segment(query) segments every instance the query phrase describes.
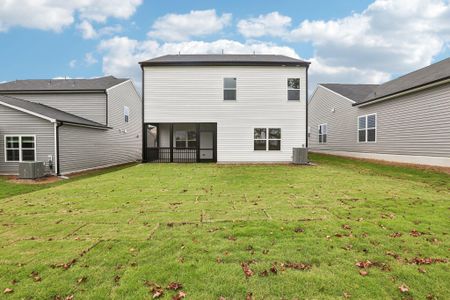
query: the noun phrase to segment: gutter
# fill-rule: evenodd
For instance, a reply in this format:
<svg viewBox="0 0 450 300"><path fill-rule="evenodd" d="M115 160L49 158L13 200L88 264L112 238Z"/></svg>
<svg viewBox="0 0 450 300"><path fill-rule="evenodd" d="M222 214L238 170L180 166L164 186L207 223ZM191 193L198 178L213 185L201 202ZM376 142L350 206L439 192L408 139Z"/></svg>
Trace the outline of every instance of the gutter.
<svg viewBox="0 0 450 300"><path fill-rule="evenodd" d="M309 126L308 128L309 123L308 116L309 118L308 108L309 110L308 97L309 97L308 92L308 74L309 64L306 68L306 129L305 127L306 133L306 148L308 148L309 140L309 134L308 136L309 130Z"/></svg>

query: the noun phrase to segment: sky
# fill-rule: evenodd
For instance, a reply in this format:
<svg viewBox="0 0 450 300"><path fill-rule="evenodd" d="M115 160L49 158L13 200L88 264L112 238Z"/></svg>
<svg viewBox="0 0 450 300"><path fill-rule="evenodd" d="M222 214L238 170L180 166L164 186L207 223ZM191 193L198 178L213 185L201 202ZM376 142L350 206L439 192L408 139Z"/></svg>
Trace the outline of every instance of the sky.
<svg viewBox="0 0 450 300"><path fill-rule="evenodd" d="M132 78L139 89L141 72L137 62L166 54L239 53L282 54L310 61L310 90L318 83L381 83L430 64L450 56L450 0L246 0L173 0L169 1L133 0L0 0L0 82L22 79L63 78L89 78L107 75Z"/></svg>

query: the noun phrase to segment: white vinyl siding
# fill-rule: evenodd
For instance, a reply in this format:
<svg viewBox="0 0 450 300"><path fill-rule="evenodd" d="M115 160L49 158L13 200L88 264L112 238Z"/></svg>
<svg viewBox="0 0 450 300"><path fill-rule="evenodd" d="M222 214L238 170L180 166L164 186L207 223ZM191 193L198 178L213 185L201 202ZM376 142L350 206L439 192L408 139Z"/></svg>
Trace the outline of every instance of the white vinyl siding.
<svg viewBox="0 0 450 300"><path fill-rule="evenodd" d="M450 83L442 85L389 100L362 107L352 106L352 102L320 86L313 95L309 105L309 118L312 131L310 142L310 150L375 153L393 155L435 157L450 158ZM376 114L376 142L358 143L358 116ZM332 138L325 144L318 144L318 125L324 122L328 123L328 127L333 129Z"/></svg>
<svg viewBox="0 0 450 300"><path fill-rule="evenodd" d="M217 156L218 162L290 162L292 158L292 148L306 146L306 67L250 67L246 66L232 67L218 66L204 67L172 67L144 67L145 123L217 123ZM281 128L283 138L280 151L254 151L253 128ZM238 101L223 101L223 78L237 78ZM300 78L300 101L288 101L287 78Z"/></svg>
<svg viewBox="0 0 450 300"><path fill-rule="evenodd" d="M35 160L47 163L51 157L53 160L55 156L54 135L54 124L48 121L35 116L0 105L0 174L18 175L19 162L6 162L5 140L5 136L35 136Z"/></svg>

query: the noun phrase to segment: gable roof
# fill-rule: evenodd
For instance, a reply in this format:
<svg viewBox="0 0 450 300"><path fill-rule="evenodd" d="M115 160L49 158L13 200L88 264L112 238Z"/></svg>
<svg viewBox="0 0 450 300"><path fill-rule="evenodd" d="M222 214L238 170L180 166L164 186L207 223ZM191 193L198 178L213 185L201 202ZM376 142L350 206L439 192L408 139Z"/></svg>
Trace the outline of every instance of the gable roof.
<svg viewBox="0 0 450 300"><path fill-rule="evenodd" d="M129 79L122 79L111 76L89 79L50 79L28 80L17 80L0 84L0 93L23 92L42 92L47 91L51 92L60 91L87 91L102 92L112 87L128 80Z"/></svg>
<svg viewBox="0 0 450 300"><path fill-rule="evenodd" d="M401 92L407 91L416 88L420 87L440 81L450 79L450 58L448 58L443 60L395 79L380 85L373 91L366 96L364 100L358 101L357 105L374 101L387 96L391 96Z"/></svg>
<svg viewBox="0 0 450 300"><path fill-rule="evenodd" d="M374 91L379 85L373 84L336 84L321 84L320 85L341 95L357 103L358 102L362 101L366 98L368 94Z"/></svg>
<svg viewBox="0 0 450 300"><path fill-rule="evenodd" d="M4 105L14 109L20 110L26 112L31 113L40 117L46 117L47 120L58 121L77 125L81 125L100 128L108 128L107 126L72 114L41 104L17 98L8 96L0 95L0 105Z"/></svg>
<svg viewBox="0 0 450 300"><path fill-rule="evenodd" d="M140 62L141 66L309 66L310 63L302 60L282 55L249 54L183 54L181 55L167 55Z"/></svg>

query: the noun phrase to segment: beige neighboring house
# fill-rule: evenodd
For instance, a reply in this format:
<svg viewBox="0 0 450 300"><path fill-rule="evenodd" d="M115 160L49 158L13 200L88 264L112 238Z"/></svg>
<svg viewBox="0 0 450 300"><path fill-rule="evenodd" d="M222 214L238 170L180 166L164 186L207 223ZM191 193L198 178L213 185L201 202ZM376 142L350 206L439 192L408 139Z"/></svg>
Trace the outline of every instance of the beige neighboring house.
<svg viewBox="0 0 450 300"><path fill-rule="evenodd" d="M142 101L131 80L109 76L93 79L29 80L19 80L0 84L0 174L17 175L19 163L29 161L40 161L44 162L50 174L64 174L136 161L142 158Z"/></svg>
<svg viewBox="0 0 450 300"><path fill-rule="evenodd" d="M441 61L380 85L354 84L319 84L309 103L309 146L311 151L338 155L391 161L396 162L409 163L450 167L450 58Z"/></svg>

